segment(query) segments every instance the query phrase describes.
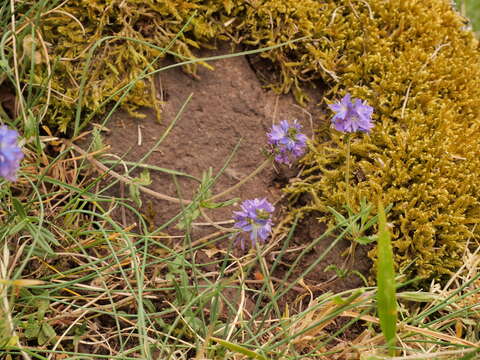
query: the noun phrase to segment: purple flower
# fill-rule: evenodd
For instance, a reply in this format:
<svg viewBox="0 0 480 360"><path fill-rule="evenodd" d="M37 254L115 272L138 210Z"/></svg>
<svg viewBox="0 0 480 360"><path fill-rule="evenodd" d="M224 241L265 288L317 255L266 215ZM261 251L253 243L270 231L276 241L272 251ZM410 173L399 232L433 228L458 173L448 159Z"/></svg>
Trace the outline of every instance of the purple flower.
<svg viewBox="0 0 480 360"><path fill-rule="evenodd" d="M244 201L241 205L241 211L234 211L234 220L236 220L234 227L244 232L250 232L250 240L253 248L258 240L263 244L271 232L272 223L271 216L274 210L273 205L264 198L262 199L254 198L256 199ZM241 235L240 240L241 249L245 249L245 237Z"/></svg>
<svg viewBox="0 0 480 360"><path fill-rule="evenodd" d="M348 92L342 99L341 101L334 104L329 105L330 109L335 112L335 114L332 119L332 124L335 129L341 132L345 132L349 133L358 131L369 132L374 127L372 120L373 108L364 101L363 102L359 99L351 99L351 96Z"/></svg>
<svg viewBox="0 0 480 360"><path fill-rule="evenodd" d="M2 176L6 179L12 181L16 181L16 173L19 167L20 163L24 156L20 148L17 143L17 139L19 135L17 131L9 129L7 126L3 125L0 128L0 176Z"/></svg>
<svg viewBox="0 0 480 360"><path fill-rule="evenodd" d="M303 155L305 151L307 138L301 131L301 125L295 120L293 124L289 124L288 120L282 120L279 125L273 125L272 130L267 135L269 143L272 147L271 151L275 156L275 160L280 163L291 164L291 161Z"/></svg>

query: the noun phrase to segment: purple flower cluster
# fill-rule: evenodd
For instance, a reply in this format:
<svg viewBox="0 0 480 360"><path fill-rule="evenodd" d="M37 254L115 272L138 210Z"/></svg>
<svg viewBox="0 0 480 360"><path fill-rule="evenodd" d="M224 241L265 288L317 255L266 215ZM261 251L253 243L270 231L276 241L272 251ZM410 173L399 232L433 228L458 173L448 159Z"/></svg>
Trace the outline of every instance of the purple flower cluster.
<svg viewBox="0 0 480 360"><path fill-rule="evenodd" d="M342 99L342 100L334 104L329 105L330 109L336 113L332 119L332 124L335 129L341 132L350 133L359 131L368 132L374 127L372 120L373 108L364 101L363 102L359 99L351 99L351 96L348 92Z"/></svg>
<svg viewBox="0 0 480 360"><path fill-rule="evenodd" d="M20 161L23 159L24 155L21 150L17 143L17 140L19 135L17 131L9 129L7 126L3 125L0 128L0 175L6 179L11 181L15 181L17 177L16 173L20 165Z"/></svg>
<svg viewBox="0 0 480 360"><path fill-rule="evenodd" d="M234 220L236 220L234 227L244 232L250 233L249 237L253 248L257 241L264 243L271 232L272 222L271 217L274 210L273 205L264 198L262 199L254 198L256 199L244 201L241 205L241 211L234 211ZM240 245L242 249L245 249L245 236L240 236Z"/></svg>
<svg viewBox="0 0 480 360"><path fill-rule="evenodd" d="M280 163L291 164L293 160L303 155L305 151L307 138L301 131L301 125L295 120L293 124L289 124L288 120L282 120L279 125L273 125L272 130L267 135L269 143L272 147L271 151L275 156L275 160Z"/></svg>
<svg viewBox="0 0 480 360"><path fill-rule="evenodd" d="M245 241L248 235L253 248L257 242L264 243L272 231L272 214L274 210L274 206L264 198L263 199L255 198L256 199L244 201L241 205L241 211L235 211L233 217L235 221L234 228L249 235L242 234L240 238L240 247L245 250ZM282 120L279 125L273 125L271 130L267 135L271 153L277 162L291 165L292 161L301 156L305 153L307 138L301 131L301 125L295 120L292 125L286 120ZM332 124L335 129L341 132L350 133L359 131L366 132L370 132L374 125L372 120L373 108L366 103L368 102L357 99L352 99L350 94L347 93L340 101L329 106L335 113L332 119Z"/></svg>

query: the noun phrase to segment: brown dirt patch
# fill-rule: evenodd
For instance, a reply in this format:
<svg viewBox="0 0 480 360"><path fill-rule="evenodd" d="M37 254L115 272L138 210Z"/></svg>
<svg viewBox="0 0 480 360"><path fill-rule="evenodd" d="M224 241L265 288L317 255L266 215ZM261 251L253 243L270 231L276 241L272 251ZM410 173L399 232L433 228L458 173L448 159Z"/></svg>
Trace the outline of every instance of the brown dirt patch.
<svg viewBox="0 0 480 360"><path fill-rule="evenodd" d="M307 111L297 105L291 96L279 96L263 88L245 57L237 57L209 63L215 68L214 72L200 66L197 79L185 73L179 67L161 73L157 83L161 85L161 95L165 100L161 121L157 121L152 110L145 110L146 119L135 119L122 112L117 112L107 126L112 130L104 142L111 146L111 152L129 161L137 161L155 145L191 94L191 99L177 123L165 140L145 162L152 165L185 172L198 178L202 178L202 172L212 167L214 175L219 171L240 140L241 144L234 158L213 189L214 194L229 188L256 169L265 159L261 151L267 142L266 134L274 123L284 119L297 119L303 126L308 135L312 134L314 125L312 119L318 118L319 111L313 107ZM281 197L281 192L275 184L276 180L296 174L291 169L280 167L267 167L264 171L224 199L236 197L243 199L266 197L273 203ZM171 175L152 172L152 183L149 187L155 191L175 197L179 196L178 189L184 199L191 199L199 184L189 179L178 177L179 190ZM145 196L144 202L153 204L156 225L162 224L180 210L179 205ZM214 221L230 220L232 211L231 207L208 212ZM199 56L210 56L228 52L224 49L217 51L202 51Z"/></svg>
<svg viewBox="0 0 480 360"><path fill-rule="evenodd" d="M156 120L153 110L145 110L146 119L135 119L122 112L117 112L106 126L112 130L105 138L105 143L111 145L111 152L129 161L137 161L155 145L191 93L192 97L174 128L162 143L144 163L179 171L201 178L202 172L211 167L214 174L219 171L241 138L241 145L227 169L220 177L213 189L214 195L236 184L240 179L254 171L265 160L260 150L266 145L266 134L272 124L284 119L297 119L304 127L308 136L312 136L313 131L324 117L316 106L305 109L298 106L292 96L280 96L264 89L246 57L236 57L209 63L216 69L212 71L199 67L198 79L186 74L179 67L161 73L158 79L162 90L160 95L165 100L161 121ZM275 204L280 202L282 194L279 184L296 175L296 170L277 166L267 168L240 188L230 194L228 198L237 197L243 200L258 197L265 197ZM363 285L358 277L349 276L337 281L330 281L334 272L324 272L325 267L331 264L341 267L346 259L341 254L350 244L347 240L339 244L304 280L316 293L328 290L339 291ZM177 177L177 185L170 174L151 171L152 184L147 187L164 194L188 199L193 196L198 186L198 182L182 177ZM143 205L139 212L150 218L152 224L158 227L180 211L180 205L142 195ZM311 218L300 223L291 247L301 247L320 235L325 229L316 219ZM325 239L301 260L299 267L288 281L292 281L322 253L332 239ZM208 216L215 221L231 220L233 208L227 207L208 211ZM371 266L364 249L360 249L353 267L364 274ZM298 253L290 252L283 260L283 265L278 267L273 275L281 280ZM194 226L192 230L193 240L215 231L214 227ZM202 51L198 56L210 56L228 52L225 48L218 51ZM299 296L298 288L286 297L284 301L292 301ZM129 214L120 217L126 226L135 221ZM320 98L320 92L311 91L311 96ZM206 262L210 259L202 254L200 258ZM115 195L120 195L121 191L117 186ZM196 222L206 222L200 218Z"/></svg>

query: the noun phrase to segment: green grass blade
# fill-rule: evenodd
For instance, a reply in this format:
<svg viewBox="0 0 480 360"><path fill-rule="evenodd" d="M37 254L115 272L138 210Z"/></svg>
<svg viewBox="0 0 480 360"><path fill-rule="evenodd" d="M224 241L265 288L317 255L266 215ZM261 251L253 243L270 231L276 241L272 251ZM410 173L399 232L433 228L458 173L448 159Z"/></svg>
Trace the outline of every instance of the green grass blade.
<svg viewBox="0 0 480 360"><path fill-rule="evenodd" d="M387 341L390 356L394 356L395 352L394 348L395 344L396 324L397 319L396 300L395 274L394 267L390 233L389 233L386 222L386 218L383 204L379 201L378 210L378 224L379 228L378 237L378 243L377 282L378 286L377 299L378 312L382 331Z"/></svg>

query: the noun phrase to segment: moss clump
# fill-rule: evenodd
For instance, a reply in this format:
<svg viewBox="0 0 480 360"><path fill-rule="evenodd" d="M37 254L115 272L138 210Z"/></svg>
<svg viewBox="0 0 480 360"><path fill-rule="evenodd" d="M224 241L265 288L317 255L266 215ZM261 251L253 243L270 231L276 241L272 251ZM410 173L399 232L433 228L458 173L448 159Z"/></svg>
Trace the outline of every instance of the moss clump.
<svg viewBox="0 0 480 360"><path fill-rule="evenodd" d="M471 33L462 29L463 24L448 0L377 0L327 1L309 0L173 0L153 1L117 0L106 2L98 0L71 0L61 8L42 17L42 35L52 45L50 57L58 59L52 83L55 95L51 120L65 129L73 117L72 105L75 101L89 48L98 40L108 36L123 36L165 46L175 38L195 10L196 16L173 43L171 50L185 56L191 56L191 48L212 45L212 39L231 39L237 43L256 47L272 45L304 36L308 38L261 55L274 62L280 75L279 82L270 86L282 92L293 91L300 102L308 100L302 91L302 83L320 81L329 88L328 99L339 98L347 91L374 106L376 126L370 135L352 140L353 167L350 194L355 205L362 197L373 201L379 196L394 205L388 219L394 226L396 264L410 275L428 278L448 275L461 264L461 257L468 239L479 235L476 226L480 219L479 193L480 155L480 73L478 44ZM85 112L95 110L107 97L120 98L115 92L137 76L162 51L131 40L109 38L96 50L88 73L86 95L82 107ZM327 205L340 210L345 202L345 145L334 133L328 142L317 140L304 160L305 167L300 180L286 190L294 195L310 193L312 201L299 211L325 211ZM153 82L137 82L135 88L121 101L132 111L137 106L157 104Z"/></svg>
<svg viewBox="0 0 480 360"><path fill-rule="evenodd" d="M234 43L252 47L272 46L305 36L313 40L288 44L283 48L261 54L276 65L279 75L279 83L269 84L275 90L286 93L292 90L300 103L307 99L301 89L301 82L332 78L338 67L348 66L330 45L329 39L337 35L338 9L345 7L333 1L321 2L314 0L297 1L293 0L250 1L240 0L115 0L106 2L98 0L70 0L62 6L45 12L41 17L41 32L43 40L50 44L49 54L52 61L56 60L50 85L53 90L48 120L64 131L72 124L82 79L86 80L85 94L81 106L85 114L102 111L107 99L120 101L124 108L135 114L135 109L141 106L155 107L159 112L160 104L156 98L155 83L152 78L135 82L135 86L125 95L118 91L142 74L145 68L152 70L159 67L158 63L151 63L156 57L162 58L164 54L160 48L167 48L181 59L194 57L191 49L203 47L214 47L214 40L230 40ZM38 66L37 76L46 80L49 76L46 66ZM101 40L93 54L93 58L89 59L90 50ZM195 66L190 66L185 70L195 73ZM27 27L25 34L31 34Z"/></svg>
<svg viewBox="0 0 480 360"><path fill-rule="evenodd" d="M72 124L82 81L85 81L84 97L81 105L84 115L104 111L107 100L120 101L122 107L134 115L142 116L134 111L141 106L155 107L159 114L160 102L156 97L155 80L151 76L145 80L135 81L141 75L158 67L156 60L166 56L162 48L167 48L179 57L192 57L190 48L199 48L203 40L209 39L218 34L214 26L203 22L207 15L214 11L215 6L208 7L203 1L133 1L115 0L111 1L91 0L72 0L67 2L60 8L40 9L43 13L40 24L41 32L44 41L50 44L49 53L50 57L55 64L52 80L49 84L53 90L50 107L49 122L64 131ZM194 17L183 35L181 29L195 11L202 13L204 17ZM47 78L48 74L45 67L36 69L40 77ZM128 92L120 91L133 82L133 86ZM94 50L90 59L90 50Z"/></svg>
<svg viewBox="0 0 480 360"><path fill-rule="evenodd" d="M358 205L359 199L365 198L374 202L379 197L393 206L388 219L393 224L395 258L397 267L405 270L409 277L417 276L426 279L450 274L462 264L462 255L469 240L478 237L479 230L476 226L480 220L480 158L480 56L477 42L471 33L463 30L461 21L451 9L448 1L433 0L421 1L368 1L369 8L360 6L343 11L337 36L329 42L330 52L337 52L346 66L335 71L339 81L332 87L336 98L346 89L354 96L365 99L374 106L376 126L370 136L360 136L353 140L352 155L354 167L350 181L352 185L351 194ZM296 194L309 193L312 200L303 210L326 210L327 205L340 209L345 203L345 145L339 136L333 136L330 143L316 142L304 162L307 167L302 176L303 180L291 186L288 191Z"/></svg>

